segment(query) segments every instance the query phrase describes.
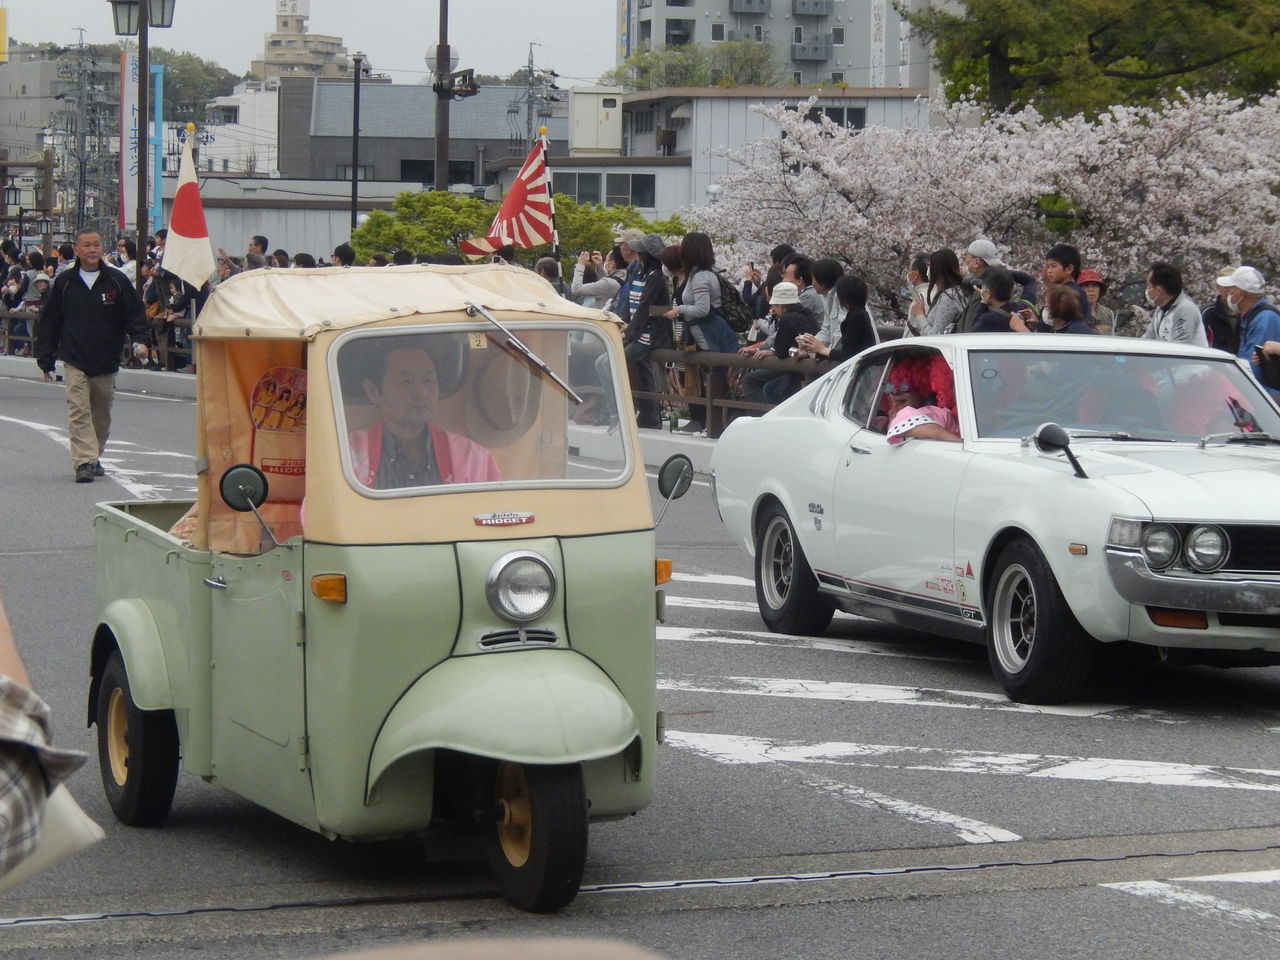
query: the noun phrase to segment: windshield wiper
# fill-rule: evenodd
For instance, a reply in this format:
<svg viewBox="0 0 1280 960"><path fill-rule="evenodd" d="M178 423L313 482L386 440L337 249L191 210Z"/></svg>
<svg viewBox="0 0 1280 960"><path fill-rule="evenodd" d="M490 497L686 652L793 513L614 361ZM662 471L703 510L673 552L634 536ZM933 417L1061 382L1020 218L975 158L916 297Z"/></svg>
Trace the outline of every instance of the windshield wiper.
<svg viewBox="0 0 1280 960"><path fill-rule="evenodd" d="M483 307L467 301L466 310L468 315L474 317L477 313L481 315L503 333L507 339L506 345L513 348L560 386L575 403L580 404L584 402L581 396L577 393L519 338L499 322Z"/></svg>
<svg viewBox="0 0 1280 960"><path fill-rule="evenodd" d="M1262 432L1250 432L1246 433L1226 433L1206 435L1199 440L1199 448L1204 449L1209 442L1235 443L1273 443L1280 444L1280 437Z"/></svg>
<svg viewBox="0 0 1280 960"><path fill-rule="evenodd" d="M1137 435L1122 431L1107 432L1071 431L1069 435L1073 439L1100 439L1124 441L1149 442L1175 442L1173 438L1163 437L1152 437Z"/></svg>

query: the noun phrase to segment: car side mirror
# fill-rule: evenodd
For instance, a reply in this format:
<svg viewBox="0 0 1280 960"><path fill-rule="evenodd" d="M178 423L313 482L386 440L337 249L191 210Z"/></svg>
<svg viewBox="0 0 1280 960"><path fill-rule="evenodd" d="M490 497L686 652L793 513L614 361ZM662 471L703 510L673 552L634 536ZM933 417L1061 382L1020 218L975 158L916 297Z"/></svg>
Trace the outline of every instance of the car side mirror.
<svg viewBox="0 0 1280 960"><path fill-rule="evenodd" d="M268 484L265 475L256 466L243 463L234 465L225 471L219 483L219 491L224 504L238 512L254 511L265 502L268 494Z"/></svg>
<svg viewBox="0 0 1280 960"><path fill-rule="evenodd" d="M243 463L234 465L226 470L219 481L219 492L224 504L238 512L253 512L267 536L275 547L284 546L276 538L273 531L260 514L258 509L266 500L268 493L268 482L262 471L251 464Z"/></svg>
<svg viewBox="0 0 1280 960"><path fill-rule="evenodd" d="M683 496L687 493L691 485L694 473L694 469L690 458L683 454L675 454L666 460L658 472L657 481L659 494L664 498L664 503L655 525L660 524L670 502Z"/></svg>
<svg viewBox="0 0 1280 960"><path fill-rule="evenodd" d="M1070 437L1067 431L1059 424L1052 422L1046 422L1037 428L1032 438L1037 449L1043 453L1056 453L1060 452L1066 455L1073 467L1077 478L1087 479L1087 476L1070 447Z"/></svg>

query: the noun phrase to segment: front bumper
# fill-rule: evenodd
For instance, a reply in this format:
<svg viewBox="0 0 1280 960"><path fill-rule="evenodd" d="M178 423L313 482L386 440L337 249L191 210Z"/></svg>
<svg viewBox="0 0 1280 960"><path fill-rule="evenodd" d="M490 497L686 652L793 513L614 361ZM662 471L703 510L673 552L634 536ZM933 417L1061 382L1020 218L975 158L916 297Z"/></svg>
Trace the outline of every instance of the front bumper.
<svg viewBox="0 0 1280 960"><path fill-rule="evenodd" d="M1280 652L1280 576L1220 572L1212 574L1161 573L1150 570L1140 553L1109 547L1107 551L1107 570L1111 583L1120 597L1131 605L1130 640L1159 646L1200 648L1222 650L1256 650ZM1149 612L1151 608L1205 612L1208 621L1204 628L1168 627L1154 623Z"/></svg>

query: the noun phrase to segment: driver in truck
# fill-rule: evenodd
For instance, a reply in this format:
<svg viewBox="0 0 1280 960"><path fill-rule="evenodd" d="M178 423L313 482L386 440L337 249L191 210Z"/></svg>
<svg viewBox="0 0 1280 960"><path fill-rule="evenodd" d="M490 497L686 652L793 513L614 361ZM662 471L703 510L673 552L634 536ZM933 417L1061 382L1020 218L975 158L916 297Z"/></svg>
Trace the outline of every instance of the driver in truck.
<svg viewBox="0 0 1280 960"><path fill-rule="evenodd" d="M501 480L500 472L489 450L471 440L436 425L438 387L435 360L422 343L395 336L373 361L362 384L365 397L377 410L381 418L368 428L349 431L352 464L357 480L366 487L383 490L454 483L475 483Z"/></svg>

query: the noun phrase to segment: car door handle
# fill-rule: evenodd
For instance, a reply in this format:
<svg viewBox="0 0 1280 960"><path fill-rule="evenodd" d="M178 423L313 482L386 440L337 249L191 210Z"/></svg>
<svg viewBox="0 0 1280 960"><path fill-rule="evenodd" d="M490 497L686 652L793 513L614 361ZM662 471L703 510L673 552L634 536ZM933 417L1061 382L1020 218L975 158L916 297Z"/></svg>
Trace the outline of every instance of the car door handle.
<svg viewBox="0 0 1280 960"><path fill-rule="evenodd" d="M220 590L225 590L229 588L229 584L220 576L213 578L204 578L203 581L205 585L213 589Z"/></svg>
<svg viewBox="0 0 1280 960"><path fill-rule="evenodd" d="M855 454L867 455L871 455L872 450L868 448L863 448L851 443L848 448Z"/></svg>

